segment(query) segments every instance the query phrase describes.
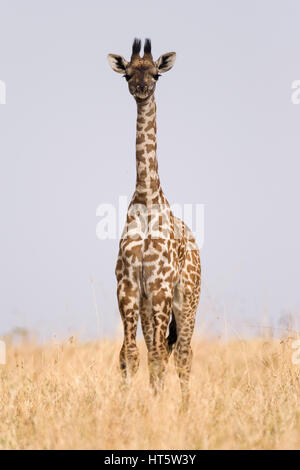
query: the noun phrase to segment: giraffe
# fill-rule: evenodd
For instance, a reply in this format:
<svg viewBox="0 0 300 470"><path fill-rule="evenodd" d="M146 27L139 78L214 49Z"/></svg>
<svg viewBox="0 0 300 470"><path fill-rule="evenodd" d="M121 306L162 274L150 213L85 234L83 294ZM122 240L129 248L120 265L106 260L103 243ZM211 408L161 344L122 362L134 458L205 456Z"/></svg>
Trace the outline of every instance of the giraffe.
<svg viewBox="0 0 300 470"><path fill-rule="evenodd" d="M162 389L167 365L170 354L174 349L174 359L181 387L183 401L187 404L189 395L189 380L192 358L191 341L200 294L201 276L200 254L192 233L182 221L174 216L161 187L156 154L156 105L154 95L156 84L160 76L171 69L175 61L176 53L172 52L161 55L157 61L153 61L150 38L145 40L143 57L140 56L141 39L134 39L131 58L128 63L121 55L108 54L108 61L113 70L123 75L128 83L129 91L136 101L137 107L136 148L136 185L134 194L128 208L125 227L120 240L116 270L118 303L124 330L124 339L119 358L122 375L127 383L136 372L139 365L139 354L136 342L138 319L140 315L143 334L148 352L148 362L150 377L150 383L156 393Z"/></svg>

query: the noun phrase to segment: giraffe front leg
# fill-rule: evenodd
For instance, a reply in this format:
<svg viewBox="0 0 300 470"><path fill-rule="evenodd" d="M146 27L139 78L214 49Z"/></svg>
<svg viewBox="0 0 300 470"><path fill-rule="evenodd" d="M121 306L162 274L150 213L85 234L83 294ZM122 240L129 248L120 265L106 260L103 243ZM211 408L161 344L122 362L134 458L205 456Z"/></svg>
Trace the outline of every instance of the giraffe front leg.
<svg viewBox="0 0 300 470"><path fill-rule="evenodd" d="M148 299L144 298L142 300L140 313L141 319L142 330L148 352L151 350L153 343L153 324L152 309L151 304Z"/></svg>
<svg viewBox="0 0 300 470"><path fill-rule="evenodd" d="M162 289L152 296L152 308L153 330L153 340L150 348L148 352L148 361L150 376L150 383L155 393L163 389L166 369L169 357L169 353L166 336L168 326L172 310L172 296L169 289Z"/></svg>
<svg viewBox="0 0 300 470"><path fill-rule="evenodd" d="M134 374L137 372L139 364L139 354L136 342L136 336L139 312L139 299L138 286L133 284L133 282L125 279L119 282L118 287L118 296L119 308L123 323L124 333L124 338L119 357L122 375L126 382L129 383Z"/></svg>

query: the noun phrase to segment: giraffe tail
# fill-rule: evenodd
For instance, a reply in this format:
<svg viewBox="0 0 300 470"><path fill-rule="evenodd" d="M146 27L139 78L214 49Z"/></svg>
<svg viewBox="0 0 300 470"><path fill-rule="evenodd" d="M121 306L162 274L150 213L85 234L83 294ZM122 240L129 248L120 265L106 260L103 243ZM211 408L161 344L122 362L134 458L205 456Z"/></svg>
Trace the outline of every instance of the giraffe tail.
<svg viewBox="0 0 300 470"><path fill-rule="evenodd" d="M175 316L173 311L171 321L169 325L169 334L167 338L167 342L169 355L172 353L173 347L177 340L177 334L176 321Z"/></svg>

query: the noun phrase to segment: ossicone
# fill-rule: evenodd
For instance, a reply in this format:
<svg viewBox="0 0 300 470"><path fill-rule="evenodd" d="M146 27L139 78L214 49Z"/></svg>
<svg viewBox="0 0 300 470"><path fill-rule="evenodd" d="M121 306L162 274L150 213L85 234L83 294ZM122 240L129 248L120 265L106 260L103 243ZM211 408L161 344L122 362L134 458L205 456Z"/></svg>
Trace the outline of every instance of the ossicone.
<svg viewBox="0 0 300 470"><path fill-rule="evenodd" d="M144 48L144 55L151 55L151 40L148 38L145 39Z"/></svg>
<svg viewBox="0 0 300 470"><path fill-rule="evenodd" d="M135 38L133 42L132 49L132 57L137 56L140 54L141 46L141 40L137 38Z"/></svg>

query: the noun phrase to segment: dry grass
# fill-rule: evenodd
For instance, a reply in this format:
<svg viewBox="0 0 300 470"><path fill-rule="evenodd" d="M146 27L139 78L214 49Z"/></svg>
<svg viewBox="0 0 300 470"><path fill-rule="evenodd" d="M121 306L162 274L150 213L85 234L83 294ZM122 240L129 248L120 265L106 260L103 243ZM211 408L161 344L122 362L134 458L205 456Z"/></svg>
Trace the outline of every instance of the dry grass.
<svg viewBox="0 0 300 470"><path fill-rule="evenodd" d="M300 365L293 365L291 358L293 351L288 340L283 341L267 340L232 341L227 343L195 341L194 346L193 376L191 383L191 406L187 414L183 415L178 412L180 401L179 385L171 358L165 391L159 399L154 399L149 391L145 347L140 343L141 366L132 386L125 394L121 392L117 365L120 340L84 344L68 342L43 346L29 344L18 347L8 346L8 364L0 367L0 448L9 449L226 449L267 449L300 448Z"/></svg>

